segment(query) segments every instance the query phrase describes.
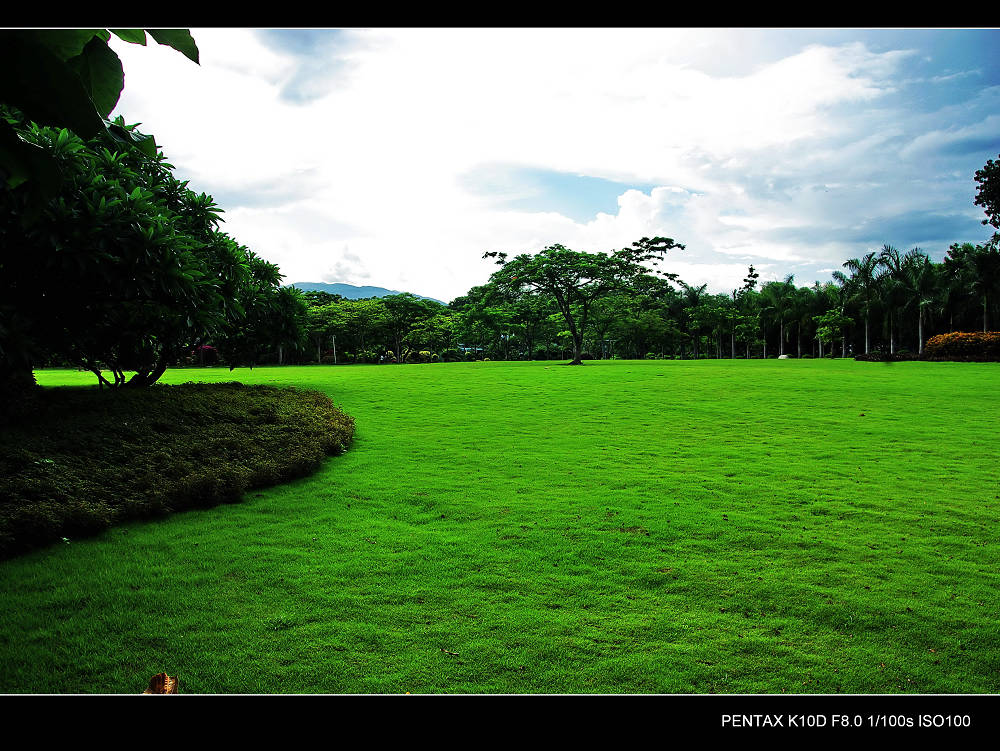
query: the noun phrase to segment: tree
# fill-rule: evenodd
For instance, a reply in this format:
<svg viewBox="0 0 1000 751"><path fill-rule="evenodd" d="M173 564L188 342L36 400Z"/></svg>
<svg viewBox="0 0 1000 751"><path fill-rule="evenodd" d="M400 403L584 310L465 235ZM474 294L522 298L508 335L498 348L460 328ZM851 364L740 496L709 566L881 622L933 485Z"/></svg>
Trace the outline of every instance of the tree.
<svg viewBox="0 0 1000 751"><path fill-rule="evenodd" d="M691 340L694 359L698 359L700 352L700 340L702 331L709 323L710 316L709 309L705 306L706 284L695 287L681 281L681 293L684 304L683 312L685 328Z"/></svg>
<svg viewBox="0 0 1000 751"><path fill-rule="evenodd" d="M734 336L738 334L744 340L746 347L746 358L749 359L751 355L751 344L760 339L757 335L760 329L761 304L760 295L755 289L760 275L751 264L747 276L743 279L744 285L738 290L734 291L734 298L739 313L734 320Z"/></svg>
<svg viewBox="0 0 1000 751"><path fill-rule="evenodd" d="M560 244L551 245L535 255L521 254L509 260L506 253L486 252L483 257L495 257L501 269L492 275L490 281L510 297L519 297L529 291L546 295L554 300L568 328L573 348L572 365L582 365L583 342L592 307L595 301L612 291L623 289L640 276L653 272L646 263L657 262L670 248L685 248L666 237L644 238L627 248L609 253L589 253L571 250Z"/></svg>
<svg viewBox="0 0 1000 751"><path fill-rule="evenodd" d="M796 287L793 282L793 275L788 275L783 282L774 281L766 283L761 289L761 293L764 313L768 314L770 318L778 323L779 331L779 356L784 354L785 334L785 324L794 303Z"/></svg>
<svg viewBox="0 0 1000 751"><path fill-rule="evenodd" d="M102 386L147 386L157 381L169 364L194 347L216 341L231 363L254 362L261 347L297 346L304 308L295 290L279 293L280 272L218 229L220 210L209 195L196 193L174 177L162 153L151 159L134 149L110 150L99 137L85 142L67 130L44 127L11 116L21 138L47 152L63 176L56 197L44 203L34 221L24 221L24 210L31 197L21 189L0 191L0 243L5 251L0 260L0 370L31 372L32 362L45 353L56 354L94 372Z"/></svg>
<svg viewBox="0 0 1000 751"><path fill-rule="evenodd" d="M846 328L853 323L852 319L845 315L842 309L832 308L823 314L814 316L813 319L817 326L817 336L821 342L832 343L838 339L846 342ZM846 356L846 343L843 347Z"/></svg>
<svg viewBox="0 0 1000 751"><path fill-rule="evenodd" d="M403 363L405 359L405 354L402 350L411 329L420 322L443 312L443 306L439 303L425 299L409 293L386 296L380 299L386 311L385 322L389 337L393 343L395 355L399 363Z"/></svg>
<svg viewBox="0 0 1000 751"><path fill-rule="evenodd" d="M881 299L885 302L889 333L890 353L895 353L895 332L893 316L894 310L904 307L906 303L906 283L903 265L903 257L897 249L890 245L884 245L878 256L878 263L884 269L884 273L876 275Z"/></svg>
<svg viewBox="0 0 1000 751"><path fill-rule="evenodd" d="M243 248L247 272L243 282L230 300L234 303L232 312L214 338L220 352L232 370L241 365L254 366L265 353L277 350L279 364L283 362L283 353L286 348L297 351L304 347L308 339L308 317L306 305L298 288L279 286L282 276L278 267Z"/></svg>
<svg viewBox="0 0 1000 751"><path fill-rule="evenodd" d="M878 290L878 268L879 262L876 254L873 250L861 258L848 259L842 266L850 271L850 277L846 277L840 272L834 272L833 276L846 288L851 299L858 300L861 305L865 329L865 354L870 352L870 318L873 305L876 301Z"/></svg>
<svg viewBox="0 0 1000 751"><path fill-rule="evenodd" d="M939 276L929 257L918 248L914 248L904 256L902 283L907 294L910 304L916 307L918 320L918 354L923 354L925 341L924 332L924 325L927 309L935 303L939 294Z"/></svg>
<svg viewBox="0 0 1000 751"><path fill-rule="evenodd" d="M953 279L966 288L972 296L982 301L982 324L984 332L988 330L990 300L1000 295L1000 248L997 248L1000 235L995 234L990 242L985 245L953 244L950 248L944 262Z"/></svg>
<svg viewBox="0 0 1000 751"><path fill-rule="evenodd" d="M347 316L345 307L336 301L324 302L314 305L309 305L310 299L307 292L302 296L307 305L306 320L306 331L309 339L316 349L316 362L322 362L324 348L329 342L331 337L344 326ZM314 297L313 300L323 300L323 298ZM323 293L331 297L335 296Z"/></svg>
<svg viewBox="0 0 1000 751"><path fill-rule="evenodd" d="M455 336L453 315L446 308L441 311L430 316L418 319L410 328L403 341L404 345L416 350L426 350L435 353L439 353L453 346Z"/></svg>
<svg viewBox="0 0 1000 751"><path fill-rule="evenodd" d="M983 207L987 217L982 223L1000 230L1000 163L990 159L982 169L976 171L974 178L978 184L977 193L974 204Z"/></svg>

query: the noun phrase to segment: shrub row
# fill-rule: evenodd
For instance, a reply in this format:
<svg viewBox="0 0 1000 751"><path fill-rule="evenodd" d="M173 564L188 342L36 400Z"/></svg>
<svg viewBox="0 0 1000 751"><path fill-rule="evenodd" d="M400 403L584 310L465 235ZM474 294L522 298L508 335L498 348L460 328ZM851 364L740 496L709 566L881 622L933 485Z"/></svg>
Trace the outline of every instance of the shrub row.
<svg viewBox="0 0 1000 751"><path fill-rule="evenodd" d="M233 383L157 385L147 389L104 391L94 388L40 389L31 413L5 425L0 433L0 558L58 540L94 534L117 522L239 501L247 490L283 482L316 471L325 457L345 451L353 439L354 421L320 392Z"/></svg>
<svg viewBox="0 0 1000 751"><path fill-rule="evenodd" d="M948 360L986 362L995 362L1000 361L1000 332L954 332L935 336L930 338L925 345L925 358L932 360Z"/></svg>
<svg viewBox="0 0 1000 751"><path fill-rule="evenodd" d="M907 350L900 350L893 353L879 349L875 349L867 353L856 354L854 358L856 361L877 362L895 362L919 360L920 356Z"/></svg>

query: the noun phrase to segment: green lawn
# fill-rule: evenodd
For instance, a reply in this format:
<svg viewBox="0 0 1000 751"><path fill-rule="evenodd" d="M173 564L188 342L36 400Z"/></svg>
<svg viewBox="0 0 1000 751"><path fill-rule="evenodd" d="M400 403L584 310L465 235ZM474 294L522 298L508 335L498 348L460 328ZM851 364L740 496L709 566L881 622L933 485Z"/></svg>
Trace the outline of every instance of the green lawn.
<svg viewBox="0 0 1000 751"><path fill-rule="evenodd" d="M0 692L140 692L157 671L180 676L182 693L377 692L1000 693L1000 364L775 361L597 362L572 368L552 363L464 363L427 365L174 370L165 381L237 380L320 389L357 420L354 445L310 478L250 494L245 502L116 527L93 539L69 541L0 564ZM93 375L68 371L39 371L42 385L90 384Z"/></svg>

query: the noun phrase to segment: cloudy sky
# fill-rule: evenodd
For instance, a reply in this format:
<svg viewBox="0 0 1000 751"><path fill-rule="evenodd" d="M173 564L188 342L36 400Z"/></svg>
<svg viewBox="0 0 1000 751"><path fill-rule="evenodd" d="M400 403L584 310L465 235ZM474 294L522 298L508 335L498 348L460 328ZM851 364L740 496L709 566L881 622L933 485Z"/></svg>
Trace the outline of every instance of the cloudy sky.
<svg viewBox="0 0 1000 751"><path fill-rule="evenodd" d="M952 242L982 242L989 234L975 201L974 172L1000 153L1000 30L582 29L269 29L191 29L200 50L201 65L151 41L146 48L111 40L125 67L125 89L115 112L155 137L179 175L223 206L226 232L281 268L288 282L319 281L377 285L449 301L486 281L494 268L484 251L535 252L554 242L585 251L611 251L645 236L666 235L687 246L671 252L662 268L719 293L738 287L752 262L765 281L793 274L800 285L824 280L847 259L889 243L904 251L918 245L939 261Z"/></svg>

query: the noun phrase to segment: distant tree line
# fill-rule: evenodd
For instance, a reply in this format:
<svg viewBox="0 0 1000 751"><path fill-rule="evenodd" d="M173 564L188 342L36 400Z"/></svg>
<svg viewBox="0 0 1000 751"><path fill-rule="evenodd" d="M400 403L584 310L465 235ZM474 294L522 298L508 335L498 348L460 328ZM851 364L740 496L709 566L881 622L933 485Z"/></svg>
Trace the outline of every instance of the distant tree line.
<svg viewBox="0 0 1000 751"><path fill-rule="evenodd" d="M742 286L728 294L709 294L706 285L694 286L674 277L640 272L605 288L590 279L591 288L601 293L560 304L559 296L542 288L517 286L522 279L507 268L446 306L409 295L346 301L323 293L305 293L309 337L315 351L301 360L341 363L489 359L716 358L808 357L845 356L878 351L922 354L928 337L945 332L986 330L997 321L1000 293L1000 252L995 238L985 245L953 244L941 264L917 247L904 253L889 245L845 262L830 282L798 287L793 276L760 284L758 272L750 265ZM566 255L600 257L553 246L533 258L562 255L567 275L575 268ZM584 273L576 275L575 283L586 281Z"/></svg>

